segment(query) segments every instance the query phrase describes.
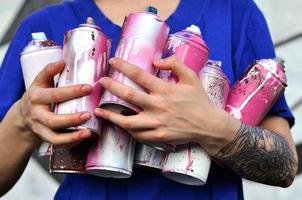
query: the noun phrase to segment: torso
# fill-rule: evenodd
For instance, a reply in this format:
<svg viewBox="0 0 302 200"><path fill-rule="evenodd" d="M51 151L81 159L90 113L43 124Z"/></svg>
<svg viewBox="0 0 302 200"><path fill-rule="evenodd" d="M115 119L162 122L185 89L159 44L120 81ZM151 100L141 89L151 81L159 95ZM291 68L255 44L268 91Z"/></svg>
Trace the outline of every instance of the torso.
<svg viewBox="0 0 302 200"><path fill-rule="evenodd" d="M179 4L180 0L113 0L95 0L95 2L100 10L104 13L105 16L109 19L115 24L122 26L123 21L125 16L126 16L130 13L135 12L139 12L144 11L146 7L151 6L152 6L156 7L158 11L158 15L159 15L161 19L166 20L169 16L173 14Z"/></svg>

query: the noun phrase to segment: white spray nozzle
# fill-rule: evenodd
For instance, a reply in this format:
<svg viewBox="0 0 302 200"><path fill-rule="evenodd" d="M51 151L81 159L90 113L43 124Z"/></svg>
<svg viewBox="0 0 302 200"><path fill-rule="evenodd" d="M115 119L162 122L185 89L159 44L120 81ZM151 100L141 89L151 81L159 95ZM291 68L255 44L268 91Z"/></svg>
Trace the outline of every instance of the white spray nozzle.
<svg viewBox="0 0 302 200"><path fill-rule="evenodd" d="M36 32L31 34L33 40L47 40L47 38L44 32Z"/></svg>
<svg viewBox="0 0 302 200"><path fill-rule="evenodd" d="M201 31L199 27L197 26L192 24L191 26L186 28L186 30L187 30L196 34L201 35Z"/></svg>

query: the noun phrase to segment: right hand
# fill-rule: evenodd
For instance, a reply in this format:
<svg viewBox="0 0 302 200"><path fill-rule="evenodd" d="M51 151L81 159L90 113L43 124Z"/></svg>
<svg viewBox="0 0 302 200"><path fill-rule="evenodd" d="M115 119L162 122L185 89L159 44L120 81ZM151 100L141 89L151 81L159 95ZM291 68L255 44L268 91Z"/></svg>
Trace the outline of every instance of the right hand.
<svg viewBox="0 0 302 200"><path fill-rule="evenodd" d="M60 133L56 130L79 125L90 119L92 115L88 112L81 112L69 114L56 114L51 111L51 104L65 101L71 99L87 95L91 92L91 85L82 84L57 88L54 88L53 79L55 75L59 73L64 69L65 63L62 61L58 61L47 65L37 76L29 88L24 94L22 98L19 101L20 116L23 123L22 123L25 130L30 132L37 140L42 140L50 143L56 145L71 144L75 144L91 136L91 132L87 129L80 130L72 132Z"/></svg>

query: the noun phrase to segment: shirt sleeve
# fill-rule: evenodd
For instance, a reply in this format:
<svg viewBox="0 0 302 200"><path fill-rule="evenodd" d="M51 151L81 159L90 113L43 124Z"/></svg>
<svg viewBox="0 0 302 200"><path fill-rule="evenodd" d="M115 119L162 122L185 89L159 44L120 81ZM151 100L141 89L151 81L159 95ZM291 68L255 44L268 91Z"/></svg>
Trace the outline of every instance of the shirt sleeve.
<svg viewBox="0 0 302 200"><path fill-rule="evenodd" d="M1 93L0 100L0 121L3 119L6 113L9 109L23 94L25 89L20 60L20 54L24 48L30 40L30 35L31 33L29 25L24 20L18 29L15 34L10 44L3 61L0 70L0 95Z"/></svg>
<svg viewBox="0 0 302 200"><path fill-rule="evenodd" d="M246 7L246 19L244 24L239 33L239 39L237 39L238 42L235 49L233 53L233 65L235 65L236 70L236 74L237 80L241 76L248 65L254 61L252 60L259 59L272 58L276 57L274 47L267 24L265 19L262 13L255 3L251 0L249 0ZM290 127L294 125L295 120L293 115L286 101L284 94L283 93L278 100L273 106L267 115L274 115L282 117L288 120Z"/></svg>

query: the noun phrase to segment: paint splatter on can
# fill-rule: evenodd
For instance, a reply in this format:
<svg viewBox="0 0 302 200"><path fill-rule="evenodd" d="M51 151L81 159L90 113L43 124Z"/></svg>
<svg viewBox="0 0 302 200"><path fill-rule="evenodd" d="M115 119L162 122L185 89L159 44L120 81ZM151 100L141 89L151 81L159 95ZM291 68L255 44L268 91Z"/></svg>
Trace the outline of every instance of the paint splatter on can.
<svg viewBox="0 0 302 200"><path fill-rule="evenodd" d="M127 131L112 123L113 122L103 120L102 124L101 133L98 140L94 141L92 145L89 149L86 164L86 172L89 174L102 177L113 178L128 178L132 176L133 163L135 148L135 140L129 135Z"/></svg>
<svg viewBox="0 0 302 200"><path fill-rule="evenodd" d="M139 142L136 146L135 156L134 163L136 166L150 168L155 169L159 169L161 170L165 162L166 156L167 153L163 151L160 151L154 148L144 144L140 143Z"/></svg>

